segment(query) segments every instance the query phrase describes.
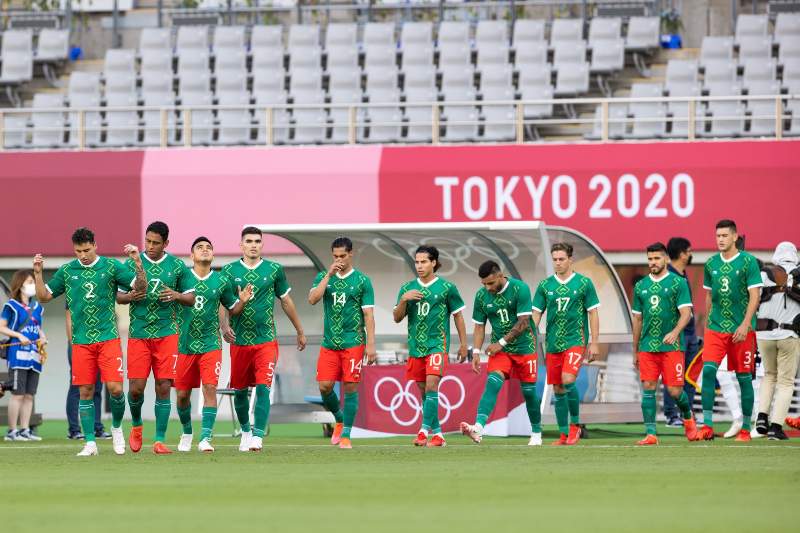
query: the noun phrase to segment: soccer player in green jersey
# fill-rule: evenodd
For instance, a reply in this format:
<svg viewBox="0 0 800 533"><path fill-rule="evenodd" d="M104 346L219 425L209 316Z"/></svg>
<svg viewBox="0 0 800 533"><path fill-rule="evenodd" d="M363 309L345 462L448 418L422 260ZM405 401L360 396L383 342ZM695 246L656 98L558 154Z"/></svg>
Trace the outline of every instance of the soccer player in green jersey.
<svg viewBox="0 0 800 533"><path fill-rule="evenodd" d="M598 309L600 305L594 285L590 279L573 271L573 247L567 243L554 243L551 248L551 257L555 274L541 281L535 292L532 305L534 323L538 329L543 313L547 310L546 341L546 358L547 382L553 385L555 400L555 412L560 434L560 439L552 444L558 445L574 445L580 440L579 411L580 400L575 382L583 360L587 340L589 344L589 363L599 354L599 318ZM591 332L590 339L587 330Z"/></svg>
<svg viewBox="0 0 800 533"><path fill-rule="evenodd" d="M636 283L633 293L632 312L633 336L633 366L639 370L643 389L641 405L646 432L645 438L639 441L638 445L657 445L656 426L656 388L660 376L679 408L684 420L683 426L687 437L690 441L697 439L697 430L687 395L684 389L684 352L687 346L682 332L692 317L692 304L688 284L684 278L667 270L667 247L658 241L647 248L647 258L650 274Z"/></svg>
<svg viewBox="0 0 800 533"><path fill-rule="evenodd" d="M396 305L393 311L393 319L398 323L408 316L408 335L409 357L406 368L406 379L415 381L420 389L423 401L422 425L414 442L414 446L442 447L446 445L439 422L438 411L438 386L447 364L450 340L450 317L453 317L460 343L458 354L459 360L463 361L468 354L466 330L462 311L465 305L454 284L434 274L441 266L438 249L432 246L419 246L415 253L415 267L419 277L404 284L400 289ZM433 437L428 442L428 434L433 432Z"/></svg>
<svg viewBox="0 0 800 533"><path fill-rule="evenodd" d="M240 290L248 284L253 285L253 297L248 303L241 314L230 319L224 309L220 308L220 319L223 336L231 345L231 388L236 389L234 400L236 413L242 429L239 451L261 451L270 411L270 391L278 358L278 345L274 319L274 302L278 297L281 306L297 332L297 350L302 351L306 345L306 339L293 301L289 294L291 289L286 279L283 267L277 263L262 258L262 231L255 227L245 227L241 235L242 258L225 266L221 272ZM249 390L250 386L255 386L254 422L251 429L249 414Z"/></svg>
<svg viewBox="0 0 800 533"><path fill-rule="evenodd" d="M72 384L79 387L79 412L86 443L79 456L93 456L98 454L93 426L96 407L92 401L98 369L109 393L112 416L112 445L114 452L120 455L125 454L125 441L121 426L125 408L123 389L123 359L115 313L115 298L118 288L122 287L140 291L146 289L146 280L138 248L130 244L124 246L124 253L130 258L134 271L114 259L98 256L94 233L86 228L79 228L71 236L76 259L60 267L46 285L43 280L44 260L40 253L36 255L33 264L37 299L44 304L64 293L72 321Z"/></svg>
<svg viewBox="0 0 800 533"><path fill-rule="evenodd" d="M706 296L707 322L704 338L702 385L701 395L703 408L704 424L700 431L700 439L711 441L714 437L712 416L715 396L715 384L717 371L722 360L727 354L728 370L735 371L740 386L743 424L736 441L751 441L750 428L754 397L752 375L756 350L755 317L760 301L760 288L763 284L758 264L755 257L737 248L736 244L738 236L736 225L732 220L720 220L716 226L716 243L720 253L711 257L705 264L703 286L708 291Z"/></svg>
<svg viewBox="0 0 800 533"><path fill-rule="evenodd" d="M217 411L217 389L222 360L221 342L219 332L219 309L221 304L234 316L240 314L253 294L252 285L247 285L242 289L235 289L231 280L211 268L214 256L212 244L208 238L202 236L195 239L191 247L193 266L190 270L195 279L195 303L181 310L179 352L175 383L177 408L183 431L177 450L185 453L191 450L193 435L191 417L191 391L202 384L203 405L202 414L202 431L197 449L202 452L214 452L211 442Z"/></svg>
<svg viewBox="0 0 800 533"><path fill-rule="evenodd" d="M478 272L483 287L478 290L473 309L473 320L474 324L473 341L474 354L472 362L474 372L480 373L480 353L485 337L485 326L487 319L492 327L491 341L485 352L489 356L487 382L479 404L475 424L461 423L461 432L480 444L485 425L496 403L497 397L506 379L519 378L532 430L529 445L533 446L542 445L540 400L536 392L537 372L537 361L536 338L531 325L531 296L529 287L523 281L506 276L495 261L483 262Z"/></svg>
<svg viewBox="0 0 800 533"><path fill-rule="evenodd" d="M358 389L365 352L368 365L376 361L374 310L374 294L370 279L363 273L353 268L353 244L349 238L341 237L333 241L331 246L333 261L327 272L320 272L315 279L307 301L313 306L322 300L324 307L324 333L317 366L317 379L324 406L334 415L336 422L331 442L343 449L352 449L350 434L358 406ZM340 401L333 389L336 381L342 381L344 392L344 410L340 410Z"/></svg>
<svg viewBox="0 0 800 533"><path fill-rule="evenodd" d="M167 253L169 230L165 223L157 221L150 224L146 229L143 262L148 284L145 290L128 292L121 290L116 301L121 304L130 304L130 328L127 355L127 368L129 383L128 401L132 420L132 427L129 437L130 451L139 452L142 446L142 422L141 411L144 400L144 390L151 371L155 379L155 412L156 426L152 451L156 454L169 454L173 452L164 444L171 408L170 392L175 378L177 365L179 333L177 319L180 306L191 306L195 303L194 278L182 260Z"/></svg>

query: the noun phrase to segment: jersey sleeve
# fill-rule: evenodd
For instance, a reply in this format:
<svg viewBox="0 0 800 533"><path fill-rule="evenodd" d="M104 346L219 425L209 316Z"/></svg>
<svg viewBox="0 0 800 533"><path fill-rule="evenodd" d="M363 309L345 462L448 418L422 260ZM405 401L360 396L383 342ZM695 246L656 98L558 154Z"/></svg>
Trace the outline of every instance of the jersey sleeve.
<svg viewBox="0 0 800 533"><path fill-rule="evenodd" d="M633 295L631 305L631 312L634 314L641 315L643 306L642 305L641 296L640 291L638 291L636 286L634 286Z"/></svg>
<svg viewBox="0 0 800 533"><path fill-rule="evenodd" d="M195 276L191 274L190 269L179 259L179 269L176 287L177 287L177 292L184 293L189 293L195 291L196 280Z"/></svg>
<svg viewBox="0 0 800 533"><path fill-rule="evenodd" d="M60 296L65 292L66 286L65 282L66 276L65 266L62 266L57 270L51 278L46 285L47 290L49 291L54 298Z"/></svg>
<svg viewBox="0 0 800 533"><path fill-rule="evenodd" d="M449 288L447 296L447 304L448 310L452 316L453 315L464 309L465 305L463 300L460 295L456 286L452 284Z"/></svg>
<svg viewBox="0 0 800 533"><path fill-rule="evenodd" d="M480 290L476 295L474 301L472 318L473 322L480 325L484 325L488 318L480 296Z"/></svg>
<svg viewBox="0 0 800 533"><path fill-rule="evenodd" d="M599 298L598 298L595 287L592 281L587 278L588 283L586 289L584 296L584 301L586 310L590 311L600 306Z"/></svg>
<svg viewBox="0 0 800 533"><path fill-rule="evenodd" d="M547 305L545 294L544 286L540 283L537 287L532 302L532 309L542 314L546 309Z"/></svg>
<svg viewBox="0 0 800 533"><path fill-rule="evenodd" d="M324 272L319 272L315 277L312 283L312 285L311 290L312 290L317 287L323 278L324 276Z"/></svg>
<svg viewBox="0 0 800 533"><path fill-rule="evenodd" d="M677 308L687 307L691 307L693 305L689 288L687 281L685 279L681 279L678 287L677 300Z"/></svg>
<svg viewBox="0 0 800 533"><path fill-rule="evenodd" d="M114 279L118 287L121 291L126 292L132 287L136 278L135 267L133 261L129 259L124 264L115 259L110 259L114 267Z"/></svg>
<svg viewBox="0 0 800 533"><path fill-rule="evenodd" d="M404 293L407 292L406 284L403 284L400 288L398 294L395 306L396 307L398 306Z"/></svg>
<svg viewBox="0 0 800 533"><path fill-rule="evenodd" d="M239 300L235 286L231 279L227 276L223 276L223 281L220 294L220 302L225 308L230 309L234 307Z"/></svg>
<svg viewBox="0 0 800 533"><path fill-rule="evenodd" d="M712 286L712 279L710 270L710 266L707 262L704 267L703 288L707 290L711 290Z"/></svg>
<svg viewBox="0 0 800 533"><path fill-rule="evenodd" d="M761 273L756 261L754 257L748 264L746 273L747 277L747 288L749 289L757 287L762 287L763 283L761 277Z"/></svg>
<svg viewBox="0 0 800 533"><path fill-rule="evenodd" d="M516 316L518 317L532 314L532 305L530 289L526 283L521 283L519 291L517 295L516 308Z"/></svg>
<svg viewBox="0 0 800 533"><path fill-rule="evenodd" d="M0 311L0 319L4 320L6 324L9 329L15 330L16 326L14 323L14 311L9 303L5 303L2 308L2 311Z"/></svg>
<svg viewBox="0 0 800 533"><path fill-rule="evenodd" d="M364 276L364 285L361 300L361 308L369 308L374 307L375 303L374 292L373 287L371 281L368 277Z"/></svg>
<svg viewBox="0 0 800 533"><path fill-rule="evenodd" d="M283 267L279 265L274 284L275 290L275 294L281 299L287 296L291 290L291 288L287 281Z"/></svg>

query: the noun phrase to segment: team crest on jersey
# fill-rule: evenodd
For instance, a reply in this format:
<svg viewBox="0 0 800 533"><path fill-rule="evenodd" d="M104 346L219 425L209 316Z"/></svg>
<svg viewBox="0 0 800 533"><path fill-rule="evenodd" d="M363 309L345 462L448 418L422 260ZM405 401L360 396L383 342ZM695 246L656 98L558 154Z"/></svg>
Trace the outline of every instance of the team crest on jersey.
<svg viewBox="0 0 800 533"><path fill-rule="evenodd" d="M78 278L78 276L72 276L73 281L74 280L77 280Z"/></svg>
<svg viewBox="0 0 800 533"><path fill-rule="evenodd" d="M241 278L237 278L239 277L235 278L236 283L237 282L241 282L242 281Z"/></svg>
<svg viewBox="0 0 800 533"><path fill-rule="evenodd" d="M712 271L713 276L714 275L717 275L718 272L716 271Z"/></svg>
<svg viewBox="0 0 800 533"><path fill-rule="evenodd" d="M548 291L548 295L553 295L554 293L552 291Z"/></svg>
<svg viewBox="0 0 800 533"><path fill-rule="evenodd" d="M487 308L493 308L493 304L489 304L488 303Z"/></svg>

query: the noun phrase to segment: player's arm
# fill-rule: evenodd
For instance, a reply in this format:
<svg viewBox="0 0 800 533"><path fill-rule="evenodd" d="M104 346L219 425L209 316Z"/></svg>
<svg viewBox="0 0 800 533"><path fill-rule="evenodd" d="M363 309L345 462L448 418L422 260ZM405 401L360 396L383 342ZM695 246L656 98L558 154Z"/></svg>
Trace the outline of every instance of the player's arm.
<svg viewBox="0 0 800 533"><path fill-rule="evenodd" d="M472 368L475 373L480 373L480 355L485 337L485 323L474 322L473 337L473 351Z"/></svg>
<svg viewBox="0 0 800 533"><path fill-rule="evenodd" d="M453 318L459 339L458 361L463 361L466 359L468 352L468 340L463 312L459 310L459 311L453 314Z"/></svg>
<svg viewBox="0 0 800 533"><path fill-rule="evenodd" d="M32 342L23 334L12 329L8 327L9 321L3 316L0 320L0 334L1 334L10 339L16 339L20 345L27 345Z"/></svg>
<svg viewBox="0 0 800 533"><path fill-rule="evenodd" d="M179 292L165 286L159 294L159 300L163 302L177 302L184 306L192 306L195 302L195 293L193 288L185 292Z"/></svg>
<svg viewBox="0 0 800 533"><path fill-rule="evenodd" d="M398 300L397 304L393 310L393 317L395 322L398 323L402 321L407 315L407 308L408 302L421 300L424 296L419 290L410 290L401 294Z"/></svg>
<svg viewBox="0 0 800 533"><path fill-rule="evenodd" d="M597 307L596 307L588 311L589 318L590 336L589 355L586 362L592 362L599 354L599 333L600 328L599 311Z"/></svg>
<svg viewBox="0 0 800 533"><path fill-rule="evenodd" d="M312 288L309 294L308 301L311 305L316 305L323 297L329 281L333 275L341 270L341 265L335 261L329 268L327 272L318 280L315 280L315 284Z"/></svg>
<svg viewBox="0 0 800 533"><path fill-rule="evenodd" d="M39 302L46 303L53 299L53 295L44 282L43 277L43 265L44 261L41 254L36 254L34 258L33 265L34 278L36 290L36 297Z"/></svg>
<svg viewBox="0 0 800 533"><path fill-rule="evenodd" d="M134 301L139 301L145 299L146 295L146 291L140 291L134 290L128 291L118 290L116 297L116 303L123 305L129 304Z"/></svg>
<svg viewBox="0 0 800 533"><path fill-rule="evenodd" d="M706 292L705 301L705 307L706 313L704 318L705 322L705 326L707 328L712 308L712 303L713 303L712 299L711 288L707 288Z"/></svg>
<svg viewBox="0 0 800 533"><path fill-rule="evenodd" d="M220 306L218 312L219 321L220 327L220 331L225 341L231 344L235 342L236 338L235 333L232 329L230 325L229 312L224 306Z"/></svg>
<svg viewBox="0 0 800 533"><path fill-rule="evenodd" d="M752 323L752 319L760 304L760 286L756 286L748 288L748 295L749 299L744 318L742 322L737 328L732 337L733 342L743 342L751 328Z"/></svg>
<svg viewBox="0 0 800 533"><path fill-rule="evenodd" d="M547 306L547 302L544 289L541 282L537 287L532 300L532 319L537 331L539 327L542 316L545 311Z"/></svg>
<svg viewBox="0 0 800 533"><path fill-rule="evenodd" d="M137 247L131 244L124 245L124 252L131 260L134 266L135 278L132 287L134 291L142 292L146 292L147 286L147 279L143 267L140 253Z"/></svg>
<svg viewBox="0 0 800 533"><path fill-rule="evenodd" d="M632 331L633 341L632 345L633 349L633 364L634 368L638 368L638 360L639 344L641 336L642 326L643 321L641 313L633 310L631 315L632 321Z"/></svg>
<svg viewBox="0 0 800 533"><path fill-rule="evenodd" d="M244 288L240 289L237 288L238 292L238 297L234 303L227 308L228 312L232 317L242 313L246 305L252 298L254 289L252 284L247 284Z"/></svg>
<svg viewBox="0 0 800 533"><path fill-rule="evenodd" d="M67 343L71 345L72 339L72 321L70 309L66 309L66 319L65 323L66 327L66 335Z"/></svg>
<svg viewBox="0 0 800 533"><path fill-rule="evenodd" d="M377 356L375 342L375 331L374 308L373 306L368 306L366 307L362 307L366 334L366 348L367 364L373 364L377 361Z"/></svg>
<svg viewBox="0 0 800 533"><path fill-rule="evenodd" d="M680 337L681 333L691 319L692 315L692 309L691 305L687 305L679 307L679 312L680 314L679 319L674 329L672 330L664 337L662 342L669 345L672 345L676 343Z"/></svg>
<svg viewBox="0 0 800 533"><path fill-rule="evenodd" d="M300 351L304 350L306 343L306 338L294 303L290 295L287 293L280 298L280 303L283 310L296 330L297 336L297 349Z"/></svg>

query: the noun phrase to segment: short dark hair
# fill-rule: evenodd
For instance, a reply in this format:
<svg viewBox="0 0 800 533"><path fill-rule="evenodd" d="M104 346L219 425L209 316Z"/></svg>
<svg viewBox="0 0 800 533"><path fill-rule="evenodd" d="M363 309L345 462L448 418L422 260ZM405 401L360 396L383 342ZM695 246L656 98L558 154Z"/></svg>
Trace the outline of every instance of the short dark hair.
<svg viewBox="0 0 800 533"><path fill-rule="evenodd" d="M331 250L338 248L345 248L346 252L351 252L353 248L353 243L349 238L345 237L338 237L332 242L331 246Z"/></svg>
<svg viewBox="0 0 800 533"><path fill-rule="evenodd" d="M169 235L169 229L166 223L159 221L155 221L148 225L146 229L146 233L152 232L160 235L165 243L168 239Z"/></svg>
<svg viewBox="0 0 800 533"><path fill-rule="evenodd" d="M80 227L74 231L71 237L73 244L81 244L88 243L95 244L95 234L88 228L84 227Z"/></svg>
<svg viewBox="0 0 800 533"><path fill-rule="evenodd" d="M738 232L736 224L733 220L727 219L723 219L718 221L716 225L716 229L722 229L729 228L734 232Z"/></svg>
<svg viewBox="0 0 800 533"><path fill-rule="evenodd" d="M687 252L691 246L691 244L689 240L683 237L673 237L668 240L667 246L667 251L670 259L674 260L679 258L682 253Z"/></svg>
<svg viewBox="0 0 800 533"><path fill-rule="evenodd" d="M736 249L740 251L744 251L745 249L745 242L746 236L742 235L739 235L736 240L735 245Z"/></svg>
<svg viewBox="0 0 800 533"><path fill-rule="evenodd" d="M573 246L565 242L559 242L555 243L551 246L551 254L558 251L562 251L566 252L567 256L571 258L573 254Z"/></svg>
<svg viewBox="0 0 800 533"><path fill-rule="evenodd" d="M263 236L263 232L258 228L254 226L248 226L243 229L241 233L241 237L242 239L247 235L252 234L256 235Z"/></svg>
<svg viewBox="0 0 800 533"><path fill-rule="evenodd" d="M434 272L438 271L441 266L439 259L439 253L438 249L434 246L421 245L416 249L415 254L424 253L428 254L429 260L437 262L434 268Z"/></svg>
<svg viewBox="0 0 800 533"><path fill-rule="evenodd" d="M191 246L190 251L193 251L194 247L199 243L201 242L205 242L209 244L210 245L213 251L213 245L210 240L207 237L203 236L198 236L193 242Z"/></svg>
<svg viewBox="0 0 800 533"><path fill-rule="evenodd" d="M481 279L485 278L493 274L497 273L501 271L500 267L496 261L492 260L488 260L481 264L478 270L478 274Z"/></svg>
<svg viewBox="0 0 800 533"><path fill-rule="evenodd" d="M659 242L655 242L646 248L647 253L662 253L667 255L667 248L663 243Z"/></svg>

